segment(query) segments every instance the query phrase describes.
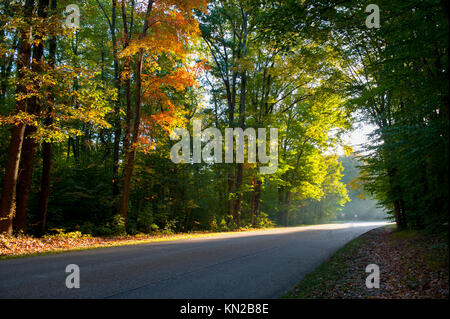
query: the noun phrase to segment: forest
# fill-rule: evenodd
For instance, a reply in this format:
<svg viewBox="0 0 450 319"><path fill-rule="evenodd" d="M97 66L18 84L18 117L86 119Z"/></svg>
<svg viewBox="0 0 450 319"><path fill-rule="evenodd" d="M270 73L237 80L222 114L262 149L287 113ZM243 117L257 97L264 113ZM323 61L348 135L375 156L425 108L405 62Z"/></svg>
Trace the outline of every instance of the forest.
<svg viewBox="0 0 450 319"><path fill-rule="evenodd" d="M355 213L366 219L382 219L385 213L399 228L443 232L448 228L449 190L449 84L448 79L449 3L445 0L382 0L374 1L303 0L0 0L0 232L8 235L27 234L39 237L57 231L75 231L96 236L167 232L219 231L319 223L351 218ZM178 141L171 136L175 128L184 128L191 132L196 119L206 128L227 129L278 128L277 148L278 166L273 174L262 174L260 168L265 164L249 161L249 150L243 163L172 161L169 152ZM360 123L376 126L363 150L354 150L344 139Z"/></svg>

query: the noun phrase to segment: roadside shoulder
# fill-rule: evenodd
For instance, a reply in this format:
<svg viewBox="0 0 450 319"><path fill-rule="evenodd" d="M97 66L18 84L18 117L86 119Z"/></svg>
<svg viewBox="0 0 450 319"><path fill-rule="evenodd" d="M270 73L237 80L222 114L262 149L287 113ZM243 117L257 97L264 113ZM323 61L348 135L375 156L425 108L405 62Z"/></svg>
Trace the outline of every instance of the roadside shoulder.
<svg viewBox="0 0 450 319"><path fill-rule="evenodd" d="M393 299L426 298L449 298L449 279L448 262L449 254L448 241L441 236L426 235L411 231L396 231L394 226L376 228L353 240L337 252L327 261L308 274L287 294L282 298L303 299L335 299L348 298L353 299L370 298ZM371 264L378 265L380 272L380 288L366 288L366 278L370 275L366 271L366 267Z"/></svg>

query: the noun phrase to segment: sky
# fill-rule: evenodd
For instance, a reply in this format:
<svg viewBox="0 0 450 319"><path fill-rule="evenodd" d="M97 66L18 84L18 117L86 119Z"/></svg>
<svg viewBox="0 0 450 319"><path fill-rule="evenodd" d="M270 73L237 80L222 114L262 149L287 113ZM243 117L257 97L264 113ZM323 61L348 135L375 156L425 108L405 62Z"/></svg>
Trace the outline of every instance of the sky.
<svg viewBox="0 0 450 319"><path fill-rule="evenodd" d="M358 152L362 153L363 149L363 145L370 142L370 141L367 135L373 132L377 127L373 125L361 122L356 125L354 130L346 134L343 139L345 144L349 146L353 147L354 152ZM343 154L343 150L339 149L337 154Z"/></svg>

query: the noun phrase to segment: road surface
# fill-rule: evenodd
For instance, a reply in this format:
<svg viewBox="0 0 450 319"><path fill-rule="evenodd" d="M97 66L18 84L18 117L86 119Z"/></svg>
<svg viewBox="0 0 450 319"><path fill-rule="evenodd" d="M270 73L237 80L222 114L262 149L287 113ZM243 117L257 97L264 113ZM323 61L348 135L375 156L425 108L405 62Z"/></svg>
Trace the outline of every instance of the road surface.
<svg viewBox="0 0 450 319"><path fill-rule="evenodd" d="M305 275L331 256L335 251L354 238L386 223L380 222L318 225L314 226L281 228L252 232L230 233L214 237L98 249L5 260L0 260L0 298L190 298L232 299L237 298L277 298L289 290ZM67 289L65 282L68 275L65 271L68 264L77 264L80 270L80 288Z"/></svg>

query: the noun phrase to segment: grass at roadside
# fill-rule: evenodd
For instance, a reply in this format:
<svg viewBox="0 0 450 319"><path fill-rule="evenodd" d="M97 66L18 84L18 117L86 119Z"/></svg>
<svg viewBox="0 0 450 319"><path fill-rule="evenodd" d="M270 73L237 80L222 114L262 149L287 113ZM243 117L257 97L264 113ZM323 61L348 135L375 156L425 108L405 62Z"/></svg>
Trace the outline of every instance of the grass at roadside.
<svg viewBox="0 0 450 319"><path fill-rule="evenodd" d="M312 272L308 274L288 293L281 298L303 299L376 298L396 299L411 298L448 298L449 271L448 269L449 251L447 238L440 236L432 236L410 231L396 231L392 225L373 230L350 242ZM377 264L380 269L380 289L365 287L365 279L369 274L365 272L365 267L369 264Z"/></svg>

